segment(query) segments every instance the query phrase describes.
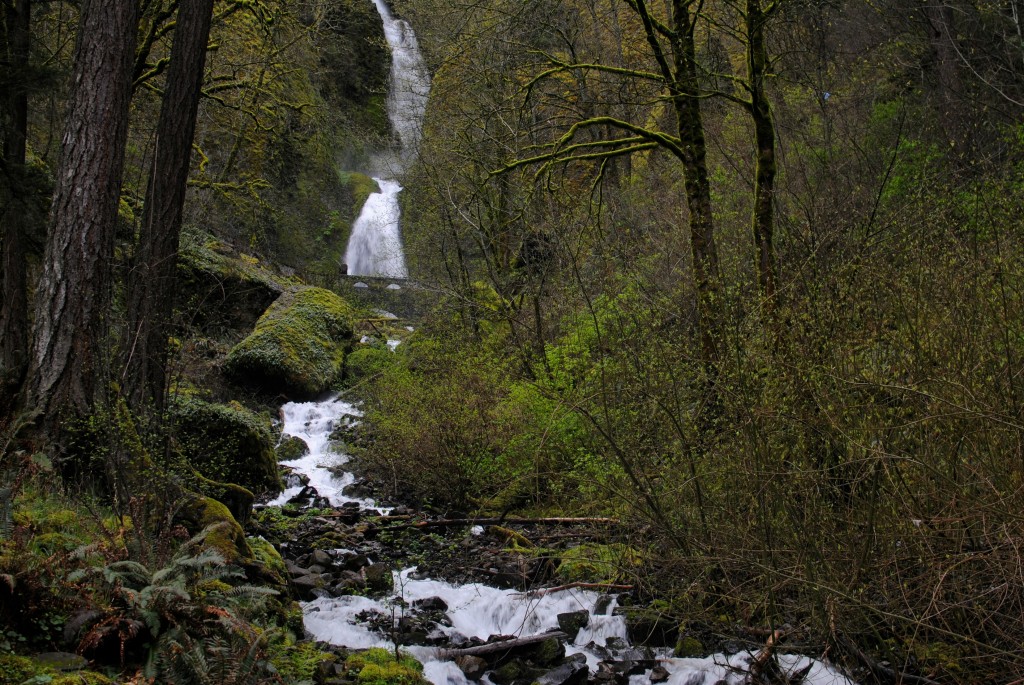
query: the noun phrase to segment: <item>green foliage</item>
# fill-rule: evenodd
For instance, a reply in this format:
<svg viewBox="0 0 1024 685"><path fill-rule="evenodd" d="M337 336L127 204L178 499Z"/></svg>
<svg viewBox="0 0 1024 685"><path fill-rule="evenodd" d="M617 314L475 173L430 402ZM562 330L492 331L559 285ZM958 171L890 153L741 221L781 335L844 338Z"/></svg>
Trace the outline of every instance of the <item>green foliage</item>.
<svg viewBox="0 0 1024 685"><path fill-rule="evenodd" d="M315 642L308 641L296 643L288 640L280 640L269 643L269 660L286 682L309 682L313 681L321 664L336 659L335 655L318 649Z"/></svg>
<svg viewBox="0 0 1024 685"><path fill-rule="evenodd" d="M141 641L146 645L146 671L150 677L161 677L170 682L192 682L168 677L183 670L199 671L205 660L231 657L247 663L253 655L252 644L259 643L244 616L259 611L268 596L275 594L272 590L238 583L245 578L240 569L225 562L225 558L208 544L208 538L216 530L207 528L179 549L166 567L152 570L138 562L129 560L108 562L91 554L90 548L82 548L81 555L92 564L69 575L68 582L88 584L90 603L102 612L102 617L88 627L79 648L86 653L100 654L113 643L122 656L129 645ZM240 655L236 652L243 644L247 653ZM250 642L237 639L246 635Z"/></svg>
<svg viewBox="0 0 1024 685"><path fill-rule="evenodd" d="M231 350L224 369L237 381L275 392L285 392L304 397L314 396L328 389L339 377L343 366L345 351L352 335L352 310L348 304L332 292L317 288L305 288L283 296L269 308L259 320L253 333Z"/></svg>
<svg viewBox="0 0 1024 685"><path fill-rule="evenodd" d="M353 382L385 372L393 364L398 363L394 354L386 346L368 345L361 345L348 354L345 361L345 376Z"/></svg>
<svg viewBox="0 0 1024 685"><path fill-rule="evenodd" d="M175 427L175 435L180 452L185 461L207 478L226 483L236 483L254 492L279 492L280 486L273 440L266 420L237 403L225 404L210 403L193 396L178 395L171 400L170 411Z"/></svg>

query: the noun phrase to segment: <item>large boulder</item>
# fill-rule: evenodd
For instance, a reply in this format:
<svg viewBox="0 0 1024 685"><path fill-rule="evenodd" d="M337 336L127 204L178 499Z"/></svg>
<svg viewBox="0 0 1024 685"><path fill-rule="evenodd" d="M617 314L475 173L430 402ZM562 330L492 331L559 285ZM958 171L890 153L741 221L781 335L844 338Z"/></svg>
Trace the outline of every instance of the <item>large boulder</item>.
<svg viewBox="0 0 1024 685"><path fill-rule="evenodd" d="M175 434L181 454L193 468L206 478L216 482L238 484L255 493L279 492L281 488L273 439L268 423L258 415L236 403L218 404L187 396L179 396L171 403L171 411L175 424Z"/></svg>
<svg viewBox="0 0 1024 685"><path fill-rule="evenodd" d="M224 370L233 381L265 391L301 398L310 398L328 390L339 377L343 368L346 350L352 339L352 308L332 291L318 288L304 288L281 296L260 318L253 332L230 351Z"/></svg>
<svg viewBox="0 0 1024 685"><path fill-rule="evenodd" d="M284 292L287 279L278 276L251 257L237 253L229 246L208 235L186 233L183 237L178 261L177 302L180 310L189 323L208 335L219 336L225 331L242 331L251 329L266 308Z"/></svg>

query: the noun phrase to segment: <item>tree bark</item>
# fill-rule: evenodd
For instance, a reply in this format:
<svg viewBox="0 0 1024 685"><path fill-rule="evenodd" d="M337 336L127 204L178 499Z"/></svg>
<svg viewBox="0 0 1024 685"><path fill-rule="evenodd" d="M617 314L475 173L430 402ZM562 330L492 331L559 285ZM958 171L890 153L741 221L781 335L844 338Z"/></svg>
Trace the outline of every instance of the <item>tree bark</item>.
<svg viewBox="0 0 1024 685"><path fill-rule="evenodd" d="M747 35L746 56L751 97L750 110L754 125L756 154L752 220L752 229L757 255L759 285L763 296L770 304L776 292L776 263L773 243L776 165L776 145L773 114L765 89L765 80L768 70L768 62L764 31L767 17L759 0L747 0L745 16Z"/></svg>
<svg viewBox="0 0 1024 685"><path fill-rule="evenodd" d="M214 0L181 0L156 136L156 149L146 198L139 244L128 280L128 340L126 346L126 388L129 399L136 408L151 403L158 412L163 410L166 385L168 344L173 316L176 264L184 202Z"/></svg>
<svg viewBox="0 0 1024 685"><path fill-rule="evenodd" d="M702 348L705 363L714 365L718 360L718 321L720 271L716 245L710 186L706 160L707 148L700 105L700 87L697 74L697 59L694 39L695 17L690 17L690 3L680 0L673 0L673 21L675 36L673 40L674 80L670 89L676 114L679 138L683 152L684 183L689 214L690 241Z"/></svg>
<svg viewBox="0 0 1024 685"><path fill-rule="evenodd" d="M19 201L19 182L23 175L26 158L27 120L27 72L31 34L31 0L17 0L6 6L4 19L3 60L12 85L2 97L2 165L0 184L0 224L2 231L0 254L0 301L4 302L0 310L0 393L4 398L14 396L13 389L19 384L27 361L28 335L28 313L25 252L23 241L27 213ZM0 398L0 416L11 408Z"/></svg>
<svg viewBox="0 0 1024 685"><path fill-rule="evenodd" d="M138 20L138 3L134 0L82 0L80 26L76 42L69 107L57 170L57 181L40 281L36 293L29 368L25 391L27 407L40 412L47 423L54 423L66 409L85 415L101 394L103 386L111 286L111 265L128 126L131 80Z"/></svg>

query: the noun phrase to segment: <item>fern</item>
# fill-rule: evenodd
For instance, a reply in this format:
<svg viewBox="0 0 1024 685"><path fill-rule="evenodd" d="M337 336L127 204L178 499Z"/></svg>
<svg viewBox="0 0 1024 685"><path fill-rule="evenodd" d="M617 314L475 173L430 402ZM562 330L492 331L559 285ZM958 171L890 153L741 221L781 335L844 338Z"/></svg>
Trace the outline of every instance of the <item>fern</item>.
<svg viewBox="0 0 1024 685"><path fill-rule="evenodd" d="M118 640L121 654L125 652L125 644L137 636L148 637L148 653L145 670L154 677L166 670L182 670L182 677L163 681L178 683L228 682L204 679L214 665L235 662L219 655L218 649L227 649L232 654L250 649L250 643L258 643L253 630L240 614L244 610L259 607L266 598L277 593L266 588L227 584L245 577L241 569L226 563L223 556L214 550L196 548L205 535L205 531L182 547L164 568L152 570L137 561L118 561L102 566L94 566L69 574L72 581L94 579L110 600L106 616L89 629L79 645L84 650L94 649L112 639ZM242 636L249 638L245 643L226 648ZM82 549L76 556L89 559L90 552ZM249 668L248 662L240 657L237 664ZM147 634L139 633L143 626Z"/></svg>

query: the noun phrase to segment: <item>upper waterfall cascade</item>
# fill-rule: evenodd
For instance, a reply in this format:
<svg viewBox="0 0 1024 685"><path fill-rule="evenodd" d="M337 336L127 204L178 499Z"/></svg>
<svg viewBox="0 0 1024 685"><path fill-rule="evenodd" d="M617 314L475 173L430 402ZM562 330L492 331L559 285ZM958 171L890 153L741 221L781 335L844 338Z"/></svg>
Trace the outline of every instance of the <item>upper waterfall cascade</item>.
<svg viewBox="0 0 1024 685"><path fill-rule="evenodd" d="M401 237L398 195L402 188L396 179L404 172L408 160L415 152L419 142L430 86L430 80L413 30L406 21L394 17L384 0L372 0L382 19L386 39L392 55L387 111L397 139L393 147L376 155L373 164L374 178L381 192L371 194L354 224L345 256L348 274L402 278L408 275Z"/></svg>

